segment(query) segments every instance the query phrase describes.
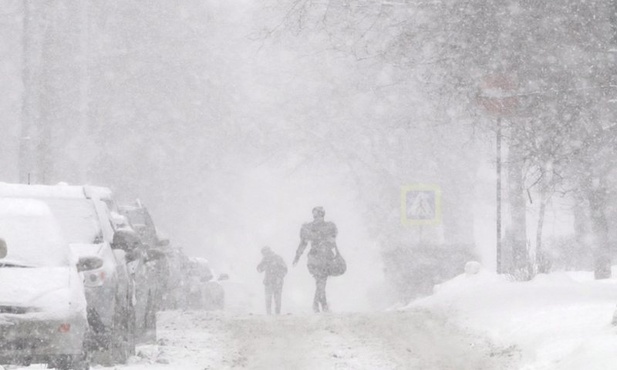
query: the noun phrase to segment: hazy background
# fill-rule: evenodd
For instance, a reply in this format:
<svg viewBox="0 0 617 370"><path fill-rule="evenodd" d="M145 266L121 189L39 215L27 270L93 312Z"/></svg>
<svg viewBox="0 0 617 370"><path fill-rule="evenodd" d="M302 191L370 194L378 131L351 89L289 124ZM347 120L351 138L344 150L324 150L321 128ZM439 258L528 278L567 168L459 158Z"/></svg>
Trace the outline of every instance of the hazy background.
<svg viewBox="0 0 617 370"><path fill-rule="evenodd" d="M348 274L331 280L330 290L334 308L347 309L384 308L416 293L400 293L401 285L414 285L414 279L398 279L412 268L394 264L398 252L420 245L424 251L443 246L425 263L430 266L452 254L448 248L455 245L461 256L441 278L460 272L465 258L481 260L489 269L495 269L495 177L494 116L470 108L482 79L479 69L463 70L459 81L448 80L444 69L457 64L456 53L438 47L457 29L430 30L441 14L424 5L385 2L376 8L368 2L340 3L336 13L322 12L320 3L273 1L119 1L91 2L0 0L0 85L3 93L0 102L0 181L19 182L29 167L34 182L107 185L122 203L139 198L150 209L158 226L188 254L207 258L215 269L258 289L261 278L255 271L261 246L269 245L291 263L299 238L300 225L311 220L311 209L318 204L326 208L326 219L338 224L340 249L348 260ZM400 223L401 187L412 184L437 185L442 190L443 222L438 226L406 227ZM313 285L303 259L287 279L289 307L309 307ZM568 200L552 204L545 234L550 237L572 229ZM20 148L29 147L38 154L29 164L20 159ZM535 204L528 209L530 234L536 222ZM439 64L444 51L452 64Z"/></svg>

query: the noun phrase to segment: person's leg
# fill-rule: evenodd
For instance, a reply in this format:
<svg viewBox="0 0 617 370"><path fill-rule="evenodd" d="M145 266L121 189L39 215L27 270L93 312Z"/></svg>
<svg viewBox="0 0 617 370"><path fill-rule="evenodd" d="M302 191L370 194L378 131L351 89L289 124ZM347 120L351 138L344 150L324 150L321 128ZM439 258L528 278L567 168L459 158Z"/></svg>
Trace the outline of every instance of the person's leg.
<svg viewBox="0 0 617 370"><path fill-rule="evenodd" d="M274 289L275 310L275 314L279 315L281 311L281 305L282 293L283 283L282 281L278 283L277 283Z"/></svg>
<svg viewBox="0 0 617 370"><path fill-rule="evenodd" d="M314 308L321 306L321 311L327 311L328 309L327 303L326 301L325 290L327 278L328 277L320 275L315 277L316 281L316 289L314 301ZM319 308L318 310L315 312L319 312Z"/></svg>
<svg viewBox="0 0 617 370"><path fill-rule="evenodd" d="M271 315L271 310L273 291L271 286L269 285L265 285L265 295L266 311L268 315Z"/></svg>
<svg viewBox="0 0 617 370"><path fill-rule="evenodd" d="M323 312L329 312L329 309L326 296L326 290L327 276L323 276L321 283L320 292L320 301L321 307Z"/></svg>
<svg viewBox="0 0 617 370"><path fill-rule="evenodd" d="M317 313L318 311L319 313L319 292L318 288L319 284L317 281L317 277L315 277L315 294L313 297L313 312Z"/></svg>
<svg viewBox="0 0 617 370"><path fill-rule="evenodd" d="M320 284L320 282L319 284L320 279L318 276L314 276L316 284L316 287L313 302L313 310L315 313L319 313L320 311L319 302L320 304L320 295L319 297L320 292L319 288Z"/></svg>
<svg viewBox="0 0 617 370"><path fill-rule="evenodd" d="M316 285L314 297L313 302L313 311L316 313L320 312L319 303L318 279L321 274L319 267L315 262L315 255L309 252L307 266L310 273L315 280Z"/></svg>

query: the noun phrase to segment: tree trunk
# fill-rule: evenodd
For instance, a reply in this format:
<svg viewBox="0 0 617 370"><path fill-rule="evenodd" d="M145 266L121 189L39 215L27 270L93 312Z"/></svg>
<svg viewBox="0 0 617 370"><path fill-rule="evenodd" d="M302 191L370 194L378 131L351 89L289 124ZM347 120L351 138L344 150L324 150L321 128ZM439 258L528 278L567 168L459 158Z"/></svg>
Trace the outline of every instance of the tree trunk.
<svg viewBox="0 0 617 370"><path fill-rule="evenodd" d="M42 81L44 61L44 48L50 25L45 18L51 7L42 2L27 0L23 2L23 62L22 79L23 85L21 127L19 155L19 182L24 183L46 183L49 177L52 161L50 149L51 131L48 123L43 116L42 107L42 100L45 93Z"/></svg>
<svg viewBox="0 0 617 370"><path fill-rule="evenodd" d="M543 188L540 193L540 206L537 226L536 235L536 262L538 273L546 273L550 272L551 262L547 258L545 253L544 253L542 244L543 228L546 210L546 206L548 202L548 198L547 194L546 189Z"/></svg>
<svg viewBox="0 0 617 370"><path fill-rule="evenodd" d="M23 86L21 116L21 128L19 150L19 183L29 183L34 169L34 147L33 142L34 138L33 125L33 120L35 115L36 107L33 85L34 78L32 56L33 43L32 40L32 19L31 2L28 0L23 1L23 25L22 42L23 46L22 53L22 80Z"/></svg>
<svg viewBox="0 0 617 370"><path fill-rule="evenodd" d="M509 200L511 229L509 235L510 239L509 242L512 253L512 269L511 273L518 275L528 273L528 258L526 227L526 209L525 192L523 174L523 158L519 148L517 148L517 141L514 139L510 146L508 158L508 192ZM515 135L516 128L513 128L513 136Z"/></svg>
<svg viewBox="0 0 617 370"><path fill-rule="evenodd" d="M593 237L594 273L595 279L605 279L611 277L611 262L610 245L608 235L608 225L605 212L607 197L607 193L605 188L600 182L599 178L590 178L586 191L589 203L591 226Z"/></svg>

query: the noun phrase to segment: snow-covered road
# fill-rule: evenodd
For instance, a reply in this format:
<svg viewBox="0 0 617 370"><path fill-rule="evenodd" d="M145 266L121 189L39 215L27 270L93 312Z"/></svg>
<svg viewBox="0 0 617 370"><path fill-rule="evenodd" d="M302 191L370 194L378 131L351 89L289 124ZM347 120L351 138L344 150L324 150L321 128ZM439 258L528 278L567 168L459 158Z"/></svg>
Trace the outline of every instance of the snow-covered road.
<svg viewBox="0 0 617 370"><path fill-rule="evenodd" d="M170 311L158 313L157 343L138 346L137 355L129 359L129 364L110 367L92 365L92 369L157 370L214 370L237 369L271 370L284 369L320 369L387 370L395 369L450 370L515 369L519 359L518 351L512 348L497 348L484 339L466 332L447 323L445 319L428 311L410 310L404 311L347 314L339 313L316 315L285 315L279 317L218 312L192 311ZM40 365L33 365L27 369L44 368Z"/></svg>
<svg viewBox="0 0 617 370"><path fill-rule="evenodd" d="M158 341L156 345L140 346L136 357L126 366L116 366L117 369L143 370L148 369L213 369L371 369L455 369L513 369L519 354L514 350L494 348L485 340L453 327L443 319L427 311L386 312L363 314L291 315L275 317L191 311L183 312L164 312L159 314Z"/></svg>

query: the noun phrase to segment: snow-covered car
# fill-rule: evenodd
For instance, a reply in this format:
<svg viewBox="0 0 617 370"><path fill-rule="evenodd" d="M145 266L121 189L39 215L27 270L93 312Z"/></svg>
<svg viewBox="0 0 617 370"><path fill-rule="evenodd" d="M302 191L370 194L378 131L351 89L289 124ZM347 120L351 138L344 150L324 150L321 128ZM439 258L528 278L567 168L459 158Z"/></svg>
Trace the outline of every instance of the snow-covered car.
<svg viewBox="0 0 617 370"><path fill-rule="evenodd" d="M127 266L127 254L122 245L114 244L114 229L110 212L105 202L98 198L85 186L58 185L54 186L42 185L4 184L0 185L0 197L23 199L38 199L46 204L59 224L65 239L69 244L72 252L79 257L96 257L104 262L98 268L82 272L84 282L87 304L87 315L90 331L88 338L88 346L97 356L98 361L106 363L124 363L135 350L134 326L134 285Z"/></svg>
<svg viewBox="0 0 617 370"><path fill-rule="evenodd" d="M28 365L32 363L44 363L51 367L62 369L89 369L85 343L88 327L85 294L83 280L78 271L86 271L101 266L103 261L96 257L85 257L78 260L72 253L62 236L60 228L47 205L39 200L0 198L0 240L6 253L0 253L0 364Z"/></svg>
<svg viewBox="0 0 617 370"><path fill-rule="evenodd" d="M187 272L190 264L189 257L184 253L182 249L177 246L171 246L167 251L162 262L166 272L166 278L164 281L164 286L161 303L161 310L169 310L186 309L188 300L189 292L188 276Z"/></svg>
<svg viewBox="0 0 617 370"><path fill-rule="evenodd" d="M215 275L210 266L207 259L196 257L189 257L179 247L174 247L169 249L162 260L167 268L167 275L166 288L163 295L162 306L163 310L169 309L174 310L178 309L211 310L220 310L225 308L226 301L224 283L229 277L225 274Z"/></svg>
<svg viewBox="0 0 617 370"><path fill-rule="evenodd" d="M122 205L118 207L118 212L128 219L133 229L138 233L144 244L145 244L151 248L163 246L167 246L169 244L169 240L161 236L156 227L152 217L147 208L143 205L139 199L136 200L134 205Z"/></svg>
<svg viewBox="0 0 617 370"><path fill-rule="evenodd" d="M143 342L156 340L156 312L162 308L168 281L169 271L167 257L170 253L169 240L160 236L147 209L138 199L134 205L124 205L118 206L118 211L126 220L126 226L135 232L140 241L135 260L130 263L132 275L135 282L135 291L136 301L135 305L136 319L136 329L137 339Z"/></svg>
<svg viewBox="0 0 617 370"><path fill-rule="evenodd" d="M226 312L246 314L252 312L260 312L263 308L263 286L260 279L254 280L245 280L239 275L222 273L216 278L216 282L224 292L224 309Z"/></svg>
<svg viewBox="0 0 617 370"><path fill-rule="evenodd" d="M223 287L218 280L221 276L226 281L227 275L223 274L218 278L216 278L208 263L207 259L196 257L190 257L189 267L187 271L189 290L188 302L188 307L193 309L214 310L222 310L225 306L225 292Z"/></svg>

